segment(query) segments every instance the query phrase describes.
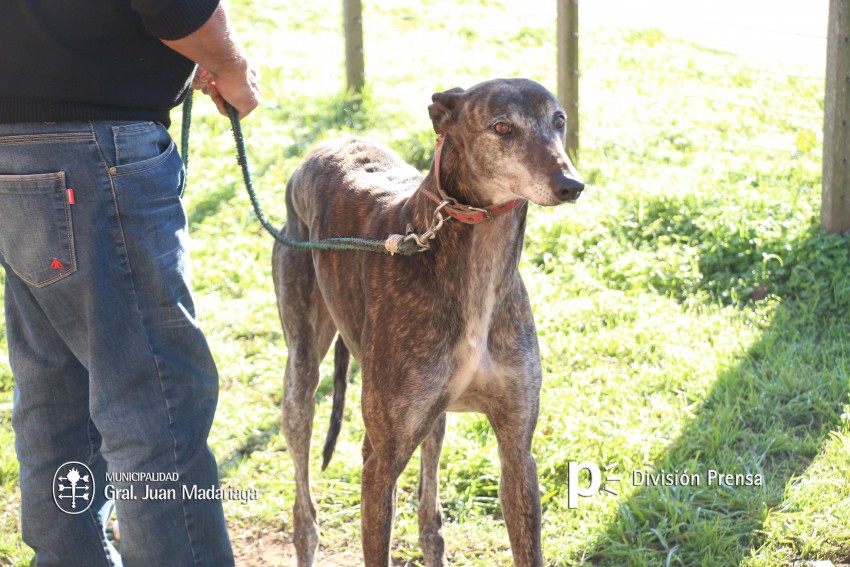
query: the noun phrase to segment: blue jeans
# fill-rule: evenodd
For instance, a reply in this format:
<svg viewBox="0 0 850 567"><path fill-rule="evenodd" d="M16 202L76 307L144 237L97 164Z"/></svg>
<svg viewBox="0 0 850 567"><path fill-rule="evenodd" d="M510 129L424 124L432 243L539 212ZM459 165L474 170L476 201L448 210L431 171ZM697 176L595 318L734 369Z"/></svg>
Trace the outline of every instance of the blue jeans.
<svg viewBox="0 0 850 567"><path fill-rule="evenodd" d="M180 200L185 174L180 156L164 126L149 122L87 122L46 124L0 124L0 260L5 270L5 307L10 364L15 378L13 421L20 472L23 540L35 550L37 566L86 567L117 565L147 567L230 566L234 564L220 500L183 498L182 485L204 489L219 485L216 462L206 443L217 403L218 377L208 345L198 326L190 293L186 217ZM70 460L88 465L95 483L91 507L84 513L66 514L54 502L56 468ZM104 522L113 494L120 527L120 559L104 537ZM164 500L143 500L147 488L176 490ZM154 473L139 481L115 473Z"/></svg>

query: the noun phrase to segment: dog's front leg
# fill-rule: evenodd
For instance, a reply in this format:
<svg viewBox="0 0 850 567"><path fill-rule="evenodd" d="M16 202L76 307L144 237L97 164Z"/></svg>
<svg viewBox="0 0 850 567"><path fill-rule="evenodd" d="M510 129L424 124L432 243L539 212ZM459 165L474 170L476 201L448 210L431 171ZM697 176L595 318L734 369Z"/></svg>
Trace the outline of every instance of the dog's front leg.
<svg viewBox="0 0 850 567"><path fill-rule="evenodd" d="M501 466L501 473L499 495L508 531L515 567L540 567L542 563L541 534L541 507L536 464L531 454L531 438L536 422L537 411L535 407L522 410L513 407L507 412L488 416L497 436Z"/></svg>
<svg viewBox="0 0 850 567"><path fill-rule="evenodd" d="M508 530L515 567L540 567L543 563L541 541L541 507L536 463L531 453L532 440L538 417L540 388L542 380L537 344L533 326L505 325L501 330L508 329L513 340L512 344L504 343L493 353L496 372L502 379L495 382L491 406L485 412L497 436L501 466L499 494L504 517ZM522 317L514 316L511 320L522 321ZM524 359L524 363L516 364L517 359Z"/></svg>
<svg viewBox="0 0 850 567"><path fill-rule="evenodd" d="M429 567L446 567L446 562L444 541L442 533L442 511L439 495L439 469L441 449L446 430L446 415L442 414L435 423L430 433L421 444L421 453L418 518L419 522L419 543L424 555L425 565Z"/></svg>
<svg viewBox="0 0 850 567"><path fill-rule="evenodd" d="M391 532L395 508L397 480L415 450L432 430L435 419L442 414L443 408L439 406L439 392L429 392L427 396L411 396L409 387L398 380L392 388L386 386L390 381L377 376L367 363L363 368L362 411L367 434L363 450L364 461L361 485L361 534L365 567L387 567L390 563ZM381 363L388 367L385 359Z"/></svg>
<svg viewBox="0 0 850 567"><path fill-rule="evenodd" d="M387 567L390 563L390 551L391 533L396 501L396 481L401 471L391 456L383 456L372 448L364 448L364 461L361 486L361 535L365 567ZM368 436L364 441L364 445L370 443ZM403 463L400 468L404 468Z"/></svg>
<svg viewBox="0 0 850 567"><path fill-rule="evenodd" d="M532 440L538 419L542 378L539 349L530 304L522 282L517 275L514 288L505 298L500 311L496 315L489 339L491 360L488 396L484 411L497 436L501 466L500 485L499 491L503 514L508 530L515 567L539 567L543 564L541 540L541 506L536 463L531 453Z"/></svg>
<svg viewBox="0 0 850 567"><path fill-rule="evenodd" d="M500 497L511 543L515 567L538 567L542 565L541 533L541 512L539 488L536 464L529 451L516 448L500 449L501 467Z"/></svg>

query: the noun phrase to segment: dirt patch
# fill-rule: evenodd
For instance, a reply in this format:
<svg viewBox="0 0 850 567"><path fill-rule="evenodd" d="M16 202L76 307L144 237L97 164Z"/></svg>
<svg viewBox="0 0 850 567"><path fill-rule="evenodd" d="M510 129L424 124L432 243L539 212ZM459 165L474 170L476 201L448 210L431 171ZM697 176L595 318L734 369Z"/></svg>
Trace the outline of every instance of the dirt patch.
<svg viewBox="0 0 850 567"><path fill-rule="evenodd" d="M297 566L295 550L289 535L263 533L233 538L232 543L237 567L293 567ZM317 561L317 565L332 567L356 567L362 564L358 549L353 552L325 549L320 546Z"/></svg>

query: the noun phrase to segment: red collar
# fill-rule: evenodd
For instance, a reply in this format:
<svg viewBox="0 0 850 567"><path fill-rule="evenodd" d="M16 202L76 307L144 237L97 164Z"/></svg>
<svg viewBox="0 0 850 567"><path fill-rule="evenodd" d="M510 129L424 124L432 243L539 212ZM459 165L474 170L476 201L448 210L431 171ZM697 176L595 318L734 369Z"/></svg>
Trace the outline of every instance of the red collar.
<svg viewBox="0 0 850 567"><path fill-rule="evenodd" d="M441 134L437 139L435 146L434 167L436 186L439 196L435 195L431 191L424 190L425 195L438 205L446 201L450 202L442 208L447 214L463 223L473 225L483 222L510 211L526 201L522 199L516 199L501 204L493 205L483 208L479 208L459 203L453 198L448 196L442 188L440 178L440 161L445 135Z"/></svg>

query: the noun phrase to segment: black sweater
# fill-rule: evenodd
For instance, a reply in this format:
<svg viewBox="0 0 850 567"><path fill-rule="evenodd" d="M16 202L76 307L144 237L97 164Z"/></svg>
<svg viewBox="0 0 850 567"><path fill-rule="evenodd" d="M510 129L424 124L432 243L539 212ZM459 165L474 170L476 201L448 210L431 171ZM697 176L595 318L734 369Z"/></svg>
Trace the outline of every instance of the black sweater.
<svg viewBox="0 0 850 567"><path fill-rule="evenodd" d="M217 7L219 0L3 0L0 10L0 122L52 122L106 119L111 120L154 120L169 125L169 110L181 102L187 93L194 67L192 62L165 46L159 39L180 39L196 30L207 21Z"/></svg>

